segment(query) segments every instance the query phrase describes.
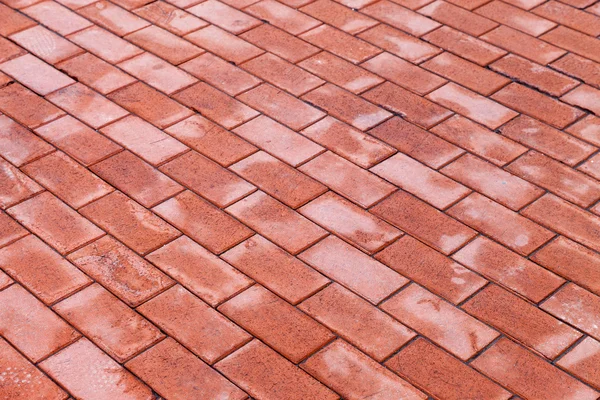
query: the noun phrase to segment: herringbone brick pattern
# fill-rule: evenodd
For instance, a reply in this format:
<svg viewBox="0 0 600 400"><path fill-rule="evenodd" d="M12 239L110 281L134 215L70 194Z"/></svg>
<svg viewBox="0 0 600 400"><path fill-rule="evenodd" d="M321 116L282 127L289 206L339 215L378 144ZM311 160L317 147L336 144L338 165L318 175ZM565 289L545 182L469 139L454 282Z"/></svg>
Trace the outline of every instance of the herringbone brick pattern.
<svg viewBox="0 0 600 400"><path fill-rule="evenodd" d="M0 239L0 399L212 400L431 399L455 400L480 399L588 400L600 398L600 2L583 0L0 0Z"/></svg>

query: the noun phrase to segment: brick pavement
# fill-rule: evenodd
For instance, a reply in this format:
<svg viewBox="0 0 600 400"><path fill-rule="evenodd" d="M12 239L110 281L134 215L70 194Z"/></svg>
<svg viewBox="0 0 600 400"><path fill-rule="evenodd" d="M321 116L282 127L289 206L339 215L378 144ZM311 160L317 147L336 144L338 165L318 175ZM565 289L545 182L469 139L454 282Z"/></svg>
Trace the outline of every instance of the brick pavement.
<svg viewBox="0 0 600 400"><path fill-rule="evenodd" d="M0 0L0 399L218 400L229 399L319 400L324 399L494 399L585 400L600 397L600 3L591 0L157 0Z"/></svg>

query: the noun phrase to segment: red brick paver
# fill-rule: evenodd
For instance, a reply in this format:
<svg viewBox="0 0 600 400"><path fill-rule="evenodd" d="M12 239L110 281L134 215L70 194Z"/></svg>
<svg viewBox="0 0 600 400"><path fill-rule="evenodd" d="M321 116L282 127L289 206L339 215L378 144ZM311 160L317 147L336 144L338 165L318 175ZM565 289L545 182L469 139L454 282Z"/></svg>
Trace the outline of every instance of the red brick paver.
<svg viewBox="0 0 600 400"><path fill-rule="evenodd" d="M600 1L589 0L0 0L0 400L195 400L417 400L600 400Z"/></svg>

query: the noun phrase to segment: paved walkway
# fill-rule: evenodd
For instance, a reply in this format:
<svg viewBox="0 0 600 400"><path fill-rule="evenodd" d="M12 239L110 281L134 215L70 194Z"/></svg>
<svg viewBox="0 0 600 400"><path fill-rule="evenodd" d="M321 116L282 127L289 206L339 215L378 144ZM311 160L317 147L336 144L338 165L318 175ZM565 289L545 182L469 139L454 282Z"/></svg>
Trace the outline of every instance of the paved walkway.
<svg viewBox="0 0 600 400"><path fill-rule="evenodd" d="M447 399L495 399L586 400L600 397L600 42L600 3L593 0L205 0L56 0L0 0L0 237L0 399L212 400Z"/></svg>

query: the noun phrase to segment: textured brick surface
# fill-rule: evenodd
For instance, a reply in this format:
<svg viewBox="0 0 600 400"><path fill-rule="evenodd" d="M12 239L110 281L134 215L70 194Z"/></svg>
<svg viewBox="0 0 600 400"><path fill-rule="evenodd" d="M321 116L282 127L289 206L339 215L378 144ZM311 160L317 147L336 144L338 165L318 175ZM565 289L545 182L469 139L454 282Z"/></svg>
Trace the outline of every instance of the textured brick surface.
<svg viewBox="0 0 600 400"><path fill-rule="evenodd" d="M233 400L437 399L444 400L583 400L600 398L600 2L593 0L0 0L0 399Z"/></svg>

